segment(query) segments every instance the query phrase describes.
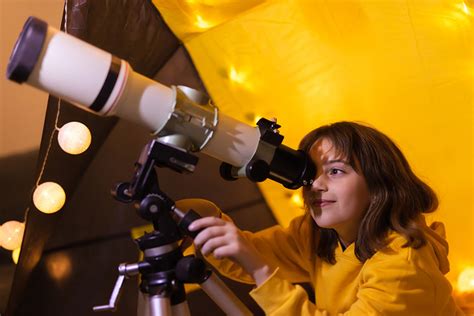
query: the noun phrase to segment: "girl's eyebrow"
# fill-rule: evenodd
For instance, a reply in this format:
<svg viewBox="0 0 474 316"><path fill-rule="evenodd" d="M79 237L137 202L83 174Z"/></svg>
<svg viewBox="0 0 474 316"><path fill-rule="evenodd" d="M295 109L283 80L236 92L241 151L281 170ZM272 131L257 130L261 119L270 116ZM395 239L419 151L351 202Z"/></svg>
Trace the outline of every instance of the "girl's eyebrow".
<svg viewBox="0 0 474 316"><path fill-rule="evenodd" d="M335 160L330 160L322 164L325 165L331 164L333 163L337 163L339 162L350 166L350 165L346 160L340 159L333 159Z"/></svg>

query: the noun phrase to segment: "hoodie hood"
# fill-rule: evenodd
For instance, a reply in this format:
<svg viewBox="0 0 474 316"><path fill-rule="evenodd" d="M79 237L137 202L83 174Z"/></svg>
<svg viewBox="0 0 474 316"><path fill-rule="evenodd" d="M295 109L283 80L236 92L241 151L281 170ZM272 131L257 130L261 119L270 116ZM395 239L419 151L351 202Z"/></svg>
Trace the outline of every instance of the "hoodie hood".
<svg viewBox="0 0 474 316"><path fill-rule="evenodd" d="M444 274L450 271L448 256L449 247L446 238L446 232L444 224L440 222L434 222L428 227L424 218L423 219L423 230L425 234L426 240L428 245L432 247L435 256L437 260L440 271Z"/></svg>

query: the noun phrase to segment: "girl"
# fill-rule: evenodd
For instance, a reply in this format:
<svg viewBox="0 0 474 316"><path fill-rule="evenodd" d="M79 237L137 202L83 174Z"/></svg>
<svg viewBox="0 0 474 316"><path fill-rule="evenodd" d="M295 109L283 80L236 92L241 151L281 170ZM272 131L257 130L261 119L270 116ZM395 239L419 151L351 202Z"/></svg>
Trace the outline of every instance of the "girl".
<svg viewBox="0 0 474 316"><path fill-rule="evenodd" d="M221 273L233 279L257 284L250 294L268 315L461 315L451 296L451 287L444 275L450 269L447 257L448 246L443 234L443 224L435 223L428 228L422 214L434 211L439 203L432 189L414 174L402 153L388 137L375 129L352 122L340 122L315 129L302 139L300 148L309 154L317 167L317 174L312 185L303 189L306 214L293 220L288 228L273 227L254 234L239 230L226 215L205 217L194 222L189 229L193 231L202 230L194 240L195 245ZM191 207L199 212L220 211L210 201L187 201L178 202L178 207ZM316 298L311 301L302 287L292 283L311 282Z"/></svg>

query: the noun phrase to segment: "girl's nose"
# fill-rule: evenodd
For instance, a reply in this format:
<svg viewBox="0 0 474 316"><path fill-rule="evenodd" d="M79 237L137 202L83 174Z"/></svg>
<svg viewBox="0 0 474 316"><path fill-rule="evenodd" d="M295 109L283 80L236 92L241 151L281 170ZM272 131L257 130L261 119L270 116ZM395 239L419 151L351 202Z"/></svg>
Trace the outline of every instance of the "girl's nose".
<svg viewBox="0 0 474 316"><path fill-rule="evenodd" d="M311 187L311 190L314 191L318 192L319 191L327 191L327 186L326 182L324 178L324 174L321 174L316 176Z"/></svg>

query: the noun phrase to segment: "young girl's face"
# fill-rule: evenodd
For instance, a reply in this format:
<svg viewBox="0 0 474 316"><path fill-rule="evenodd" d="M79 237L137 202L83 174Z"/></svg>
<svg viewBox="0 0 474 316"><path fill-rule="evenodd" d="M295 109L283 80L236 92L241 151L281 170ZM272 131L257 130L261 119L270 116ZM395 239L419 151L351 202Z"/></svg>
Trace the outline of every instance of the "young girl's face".
<svg viewBox="0 0 474 316"><path fill-rule="evenodd" d="M319 227L326 228L331 228L336 230L340 238L347 245L353 242L357 235L359 225L369 205L370 200L366 182L364 177L355 171L349 163L346 157L342 157L336 150L331 141L323 138L316 141L312 146L309 153L317 168L317 174L309 192L306 193L307 204L310 208L311 216Z"/></svg>

